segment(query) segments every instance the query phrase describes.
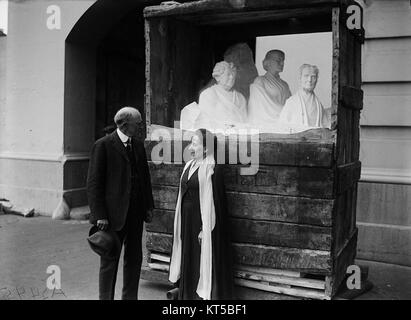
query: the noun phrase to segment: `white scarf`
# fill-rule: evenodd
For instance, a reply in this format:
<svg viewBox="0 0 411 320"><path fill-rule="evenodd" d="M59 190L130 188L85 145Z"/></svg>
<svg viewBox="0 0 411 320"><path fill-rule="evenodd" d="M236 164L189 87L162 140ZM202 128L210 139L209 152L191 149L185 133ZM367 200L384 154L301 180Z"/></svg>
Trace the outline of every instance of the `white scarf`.
<svg viewBox="0 0 411 320"><path fill-rule="evenodd" d="M200 275L196 293L202 298L206 300L211 300L212 278L212 230L214 229L216 220L212 184L212 176L214 172L215 162L213 156L209 155L200 164L198 172L199 187L200 207L202 223L202 235L200 259ZM179 190L174 219L174 231L172 255L170 265L169 280L174 283L180 278L181 268L182 249L181 232L181 181L185 172L190 166L193 160L190 160L185 166L180 181Z"/></svg>

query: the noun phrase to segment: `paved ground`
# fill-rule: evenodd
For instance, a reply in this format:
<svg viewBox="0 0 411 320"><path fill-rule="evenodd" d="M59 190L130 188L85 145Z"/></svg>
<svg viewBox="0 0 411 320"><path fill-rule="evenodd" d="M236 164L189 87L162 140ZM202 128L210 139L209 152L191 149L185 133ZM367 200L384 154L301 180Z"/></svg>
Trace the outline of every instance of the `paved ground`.
<svg viewBox="0 0 411 320"><path fill-rule="evenodd" d="M98 256L91 251L86 241L89 224L84 221L55 221L46 217L25 218L11 215L0 215L0 300L9 299L98 299ZM357 299L411 299L411 268L367 261L360 261L361 264L369 266L369 278L374 285L372 290ZM142 280L138 297L143 300L161 300L166 299L165 294L169 286ZM61 268L62 291L51 291L46 289L47 269L51 265L57 265ZM116 300L120 296L122 281L122 272L120 271L117 283Z"/></svg>

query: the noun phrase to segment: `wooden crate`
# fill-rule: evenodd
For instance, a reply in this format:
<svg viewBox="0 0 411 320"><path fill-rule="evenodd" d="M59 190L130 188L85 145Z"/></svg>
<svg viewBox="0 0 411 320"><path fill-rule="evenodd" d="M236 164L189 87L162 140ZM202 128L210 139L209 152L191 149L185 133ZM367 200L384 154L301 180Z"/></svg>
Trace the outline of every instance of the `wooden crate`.
<svg viewBox="0 0 411 320"><path fill-rule="evenodd" d="M248 176L240 175L241 164L229 164L226 155L225 177L230 219L237 283L262 290L309 298L332 299L346 275L346 268L354 263L357 241L356 212L357 183L360 176L361 165L359 161L359 117L362 106L361 75L361 37L346 28L346 7L352 2L335 0L289 1L248 0L242 1L205 0L179 5L149 7L145 9L146 27L146 113L147 129L146 150L149 157L155 204L153 223L147 225L147 249L157 258L171 253L173 220L179 180L183 168L182 153L189 140L183 139L171 129L182 107L197 99L199 90L209 81L214 62L221 60L223 50L235 42L253 43L256 36L331 31L333 36L332 79L332 130L318 129L290 135L262 134L252 141L259 144L259 170L256 175ZM151 159L151 153L159 141L150 140L150 134L160 126L170 135L162 141L164 149L170 148L171 155L167 163L157 164L157 159ZM164 274L167 270L167 261L156 261L151 266ZM226 137L218 142L228 152L233 137Z"/></svg>

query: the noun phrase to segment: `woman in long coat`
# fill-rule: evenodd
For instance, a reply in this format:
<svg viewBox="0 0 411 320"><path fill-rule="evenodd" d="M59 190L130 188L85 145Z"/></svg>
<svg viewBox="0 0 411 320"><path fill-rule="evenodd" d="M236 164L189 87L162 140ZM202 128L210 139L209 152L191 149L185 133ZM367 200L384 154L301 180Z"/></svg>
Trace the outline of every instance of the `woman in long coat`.
<svg viewBox="0 0 411 320"><path fill-rule="evenodd" d="M177 285L179 289L178 297L182 300L211 299L231 299L233 291L232 260L230 240L227 223L227 204L223 176L223 167L215 164L214 150L216 150L217 140L213 134L204 129L198 129L192 139L190 149L193 159L187 162L180 180L180 185L174 221L174 231L172 255L170 265L169 280Z"/></svg>

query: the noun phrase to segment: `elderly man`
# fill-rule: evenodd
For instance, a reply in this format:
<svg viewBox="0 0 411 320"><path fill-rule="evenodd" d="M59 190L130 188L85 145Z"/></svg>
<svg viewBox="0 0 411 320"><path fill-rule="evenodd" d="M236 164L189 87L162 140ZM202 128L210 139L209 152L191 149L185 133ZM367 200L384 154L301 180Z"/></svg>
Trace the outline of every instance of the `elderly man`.
<svg viewBox="0 0 411 320"><path fill-rule="evenodd" d="M118 236L121 245L120 250L114 259L101 256L99 280L99 299L104 300L113 300L119 259L122 245L124 244L123 286L122 299L137 299L142 259L142 243L143 221L150 222L152 215L153 201L149 170L143 143L134 138L138 131L139 125L142 120L139 111L130 107L125 107L118 111L114 118L117 130L95 142L91 152L87 183L88 198L91 211L90 222L95 225L101 230L110 230L114 236Z"/></svg>
<svg viewBox="0 0 411 320"><path fill-rule="evenodd" d="M286 101L285 105L280 115L280 122L290 125L290 126L294 132L306 130L312 128L330 128L330 120L329 113L324 108L314 92L317 83L319 72L318 68L315 65L304 64L299 68L300 76L300 89Z"/></svg>

